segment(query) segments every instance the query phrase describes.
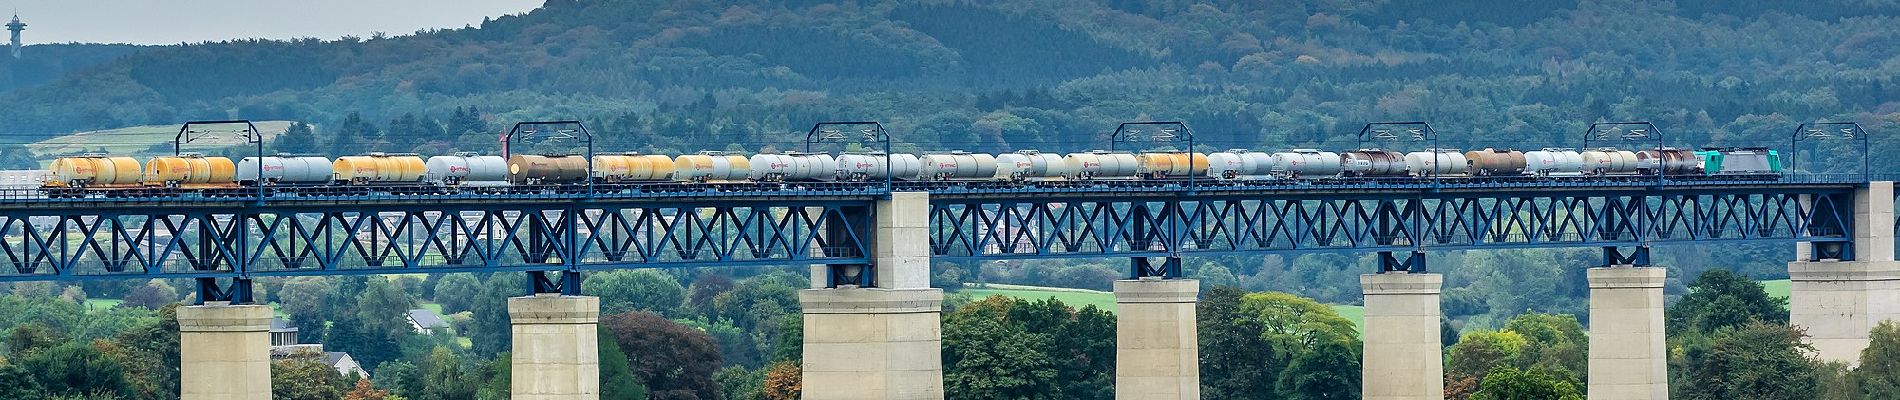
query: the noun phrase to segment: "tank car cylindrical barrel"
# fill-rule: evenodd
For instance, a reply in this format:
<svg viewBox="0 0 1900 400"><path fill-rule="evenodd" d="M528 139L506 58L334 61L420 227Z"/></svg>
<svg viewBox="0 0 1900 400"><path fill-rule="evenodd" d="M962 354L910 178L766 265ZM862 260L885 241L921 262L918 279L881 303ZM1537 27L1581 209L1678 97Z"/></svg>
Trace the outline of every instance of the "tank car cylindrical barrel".
<svg viewBox="0 0 1900 400"><path fill-rule="evenodd" d="M588 160L584 157L576 155L536 155L516 154L509 157L507 165L509 181L515 184L554 184L583 182L588 176Z"/></svg>
<svg viewBox="0 0 1900 400"><path fill-rule="evenodd" d="M1477 175L1492 176L1501 176L1522 175L1528 166L1528 161L1525 153L1515 150L1499 150L1490 148L1463 153L1465 158L1469 164L1469 173Z"/></svg>
<svg viewBox="0 0 1900 400"><path fill-rule="evenodd" d="M1454 150L1439 149L1432 151L1420 151L1405 154L1405 162L1412 176L1421 177L1446 176L1460 176L1469 174L1470 165L1464 154Z"/></svg>

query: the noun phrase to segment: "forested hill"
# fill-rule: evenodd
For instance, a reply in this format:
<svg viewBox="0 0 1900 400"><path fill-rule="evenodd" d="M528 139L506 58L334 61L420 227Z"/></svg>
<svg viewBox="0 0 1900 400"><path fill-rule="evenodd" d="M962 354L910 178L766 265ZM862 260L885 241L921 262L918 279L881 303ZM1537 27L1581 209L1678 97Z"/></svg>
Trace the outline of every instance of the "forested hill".
<svg viewBox="0 0 1900 400"><path fill-rule="evenodd" d="M586 118L605 143L625 149L670 150L781 145L816 120L876 118L913 145L991 151L1014 149L1076 150L1086 148L1116 122L1139 119L1188 120L1210 147L1350 146L1350 135L1367 120L1432 120L1453 146L1505 141L1524 147L1574 145L1589 120L1652 119L1686 144L1782 142L1796 122L1815 119L1851 119L1894 134L1900 110L1900 1L1650 0L1450 1L1261 0L1204 4L1183 0L820 1L552 0L538 11L481 22L479 27L337 41L245 41L152 48L34 87L0 95L0 130L14 141L72 131L210 118L288 119L314 122L320 138L343 134L351 145L488 150L500 122L539 118ZM460 135L441 124L472 105L489 124L481 135ZM342 123L351 112L361 112L361 121Z"/></svg>

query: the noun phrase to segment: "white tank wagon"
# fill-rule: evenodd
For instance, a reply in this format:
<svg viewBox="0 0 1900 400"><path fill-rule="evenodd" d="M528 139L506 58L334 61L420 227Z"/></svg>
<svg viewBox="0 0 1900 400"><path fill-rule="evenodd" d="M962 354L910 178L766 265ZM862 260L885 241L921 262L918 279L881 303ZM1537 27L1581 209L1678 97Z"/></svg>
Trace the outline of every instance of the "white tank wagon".
<svg viewBox="0 0 1900 400"><path fill-rule="evenodd" d="M1436 149L1431 151L1419 151L1407 153L1405 157L1406 166L1413 176L1418 177L1451 176L1469 176L1469 162L1464 153L1451 149Z"/></svg>
<svg viewBox="0 0 1900 400"><path fill-rule="evenodd" d="M236 181L244 185L320 185L332 182L335 175L332 161L326 157L305 155L279 154L275 156L258 157L244 157L238 161L235 173ZM260 161L262 173L260 178Z"/></svg>
<svg viewBox="0 0 1900 400"><path fill-rule="evenodd" d="M1345 172L1345 159L1341 154L1313 149L1294 149L1272 154L1270 161L1270 170L1273 175L1285 177L1300 178L1308 178L1331 177L1339 175Z"/></svg>
<svg viewBox="0 0 1900 400"><path fill-rule="evenodd" d="M508 162L500 156L485 156L470 152L460 152L446 156L433 156L425 161L425 180L437 185L448 186L493 187L510 185L508 178Z"/></svg>
<svg viewBox="0 0 1900 400"><path fill-rule="evenodd" d="M921 158L916 155L903 153L888 154L881 152L868 152L866 153L849 153L838 156L837 161L839 179L849 181L881 181L889 177L896 180L911 180L918 176L923 169Z"/></svg>
<svg viewBox="0 0 1900 400"><path fill-rule="evenodd" d="M1558 148L1546 148L1524 153L1526 161L1526 173L1538 176L1573 177L1585 174L1583 154L1575 150Z"/></svg>
<svg viewBox="0 0 1900 400"><path fill-rule="evenodd" d="M827 181L836 179L838 174L837 160L827 153L807 153L789 152L782 154L756 154L749 159L750 169L749 178L756 181L771 181L775 182L792 181Z"/></svg>
<svg viewBox="0 0 1900 400"><path fill-rule="evenodd" d="M1226 151L1206 154L1208 158L1207 177L1219 179L1256 179L1266 176L1270 170L1272 162L1270 154L1243 149L1231 149Z"/></svg>
<svg viewBox="0 0 1900 400"><path fill-rule="evenodd" d="M1044 153L1034 150L1023 150L1017 152L998 155L996 159L998 167L994 176L997 180L1018 181L1046 181L1063 180L1072 175L1072 171L1061 155L1049 153Z"/></svg>
<svg viewBox="0 0 1900 400"><path fill-rule="evenodd" d="M1134 154L1126 152L1113 152L1097 150L1088 152L1076 153L1071 153L1065 156L1065 163L1075 179L1131 179L1136 176L1140 168L1140 163Z"/></svg>
<svg viewBox="0 0 1900 400"><path fill-rule="evenodd" d="M919 180L985 180L994 178L999 168L995 156L988 154L953 151L945 153L928 153L920 157L922 169L918 176Z"/></svg>

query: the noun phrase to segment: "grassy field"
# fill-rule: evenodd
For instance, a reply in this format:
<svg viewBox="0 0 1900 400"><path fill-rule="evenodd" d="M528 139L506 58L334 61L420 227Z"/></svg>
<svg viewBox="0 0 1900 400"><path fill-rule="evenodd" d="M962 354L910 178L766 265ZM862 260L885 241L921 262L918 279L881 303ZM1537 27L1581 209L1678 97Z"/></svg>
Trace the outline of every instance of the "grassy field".
<svg viewBox="0 0 1900 400"><path fill-rule="evenodd" d="M170 154L170 144L175 138L179 129L179 125L152 125L107 130L80 132L53 138L26 145L33 152L42 156L80 153L105 149L109 154L133 156L141 158L156 155L145 151L156 145L163 145L167 150L163 153ZM262 121L254 123L259 131L267 138L283 133L291 123L290 121ZM244 143L234 139L220 137L199 142L206 149L215 148Z"/></svg>
<svg viewBox="0 0 1900 400"><path fill-rule="evenodd" d="M1791 280L1776 280L1760 281L1767 293L1771 296L1785 299L1790 296Z"/></svg>
<svg viewBox="0 0 1900 400"><path fill-rule="evenodd" d="M1008 289L986 288L966 288L960 292L978 299L999 295L1017 298L1038 300L1053 297L1062 302L1077 307L1093 305L1111 312L1116 310L1114 294L1109 292L1089 291L1084 292L1070 291L1036 290L1025 286ZM1334 311L1343 317L1351 321L1363 331L1364 307L1352 305L1331 305Z"/></svg>
<svg viewBox="0 0 1900 400"><path fill-rule="evenodd" d="M1024 299L1039 300L1053 297L1059 301L1072 306L1079 307L1090 305L1112 312L1116 310L1114 295L1109 292L1081 292L1022 289L967 288L959 292L970 295L975 300L997 295Z"/></svg>

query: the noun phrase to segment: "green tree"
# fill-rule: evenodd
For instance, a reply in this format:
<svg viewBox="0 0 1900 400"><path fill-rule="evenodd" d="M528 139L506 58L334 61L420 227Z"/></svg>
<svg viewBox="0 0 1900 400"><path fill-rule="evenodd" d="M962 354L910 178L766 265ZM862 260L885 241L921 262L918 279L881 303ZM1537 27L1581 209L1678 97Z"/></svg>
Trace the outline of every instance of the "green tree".
<svg viewBox="0 0 1900 400"><path fill-rule="evenodd" d="M629 365L630 356L623 352L613 336L605 328L599 328L597 333L601 396L602 400L642 400L647 398L647 389L631 372Z"/></svg>
<svg viewBox="0 0 1900 400"><path fill-rule="evenodd" d="M145 285L134 289L125 296L119 306L128 307L138 307L155 310L180 299L177 290L163 280L152 279Z"/></svg>
<svg viewBox="0 0 1900 400"><path fill-rule="evenodd" d="M112 345L106 342L69 341L44 350L29 354L20 360L20 366L34 374L34 380L43 386L45 393L57 396L76 396L100 393L119 398L134 396L135 391L128 378L123 360L100 349Z"/></svg>
<svg viewBox="0 0 1900 400"><path fill-rule="evenodd" d="M333 312L331 301L335 296L336 288L328 277L303 276L290 278L279 292L280 308L285 314L286 319L299 329L299 340L318 344L325 340L325 334Z"/></svg>
<svg viewBox="0 0 1900 400"><path fill-rule="evenodd" d="M473 318L468 334L473 352L478 355L494 355L508 350L511 345L512 326L507 311L507 301L509 297L519 296L524 292L525 278L518 274L493 274L483 281L481 294L475 297L470 309Z"/></svg>
<svg viewBox="0 0 1900 400"><path fill-rule="evenodd" d="M1685 351L1686 365L1684 373L1687 379L1677 388L1675 398L1690 400L1742 399L1780 400L1808 399L1815 396L1817 385L1815 378L1816 364L1805 355L1813 349L1801 341L1802 332L1789 326L1757 321L1738 327L1725 327L1714 333L1706 348L1692 347Z"/></svg>
<svg viewBox="0 0 1900 400"><path fill-rule="evenodd" d="M274 138L271 142L271 148L275 151L281 153L310 153L318 149L315 134L311 125L298 121L291 124L284 133Z"/></svg>
<svg viewBox="0 0 1900 400"><path fill-rule="evenodd" d="M616 270L591 274L586 277L582 287L586 294L597 296L601 298L601 313L606 314L616 314L624 312L640 310L649 311L665 315L673 313L685 302L686 290L675 280L655 270Z"/></svg>
<svg viewBox="0 0 1900 400"><path fill-rule="evenodd" d="M0 169L13 169L18 170L42 168L41 162L35 158L34 154L24 146L18 143L0 143Z"/></svg>
<svg viewBox="0 0 1900 400"><path fill-rule="evenodd" d="M1279 374L1276 390L1281 398L1293 400L1347 400L1360 398L1361 386L1362 344L1357 340L1325 340L1297 357Z"/></svg>
<svg viewBox="0 0 1900 400"><path fill-rule="evenodd" d="M1900 399L1900 325L1892 321L1882 321L1870 331L1870 344L1861 352L1858 368L1848 374L1848 378L1858 390L1861 397L1869 399Z"/></svg>
<svg viewBox="0 0 1900 400"><path fill-rule="evenodd" d="M466 375L463 364L455 354L445 347L434 348L419 366L421 382L420 392L414 396L418 400L451 400L475 398L479 387L477 381Z"/></svg>
<svg viewBox="0 0 1900 400"><path fill-rule="evenodd" d="M627 361L632 374L645 384L652 399L716 399L718 394L717 386L711 378L721 365L720 352L715 341L706 333L666 319L650 312L637 311L607 316L601 319L601 327L609 331L619 348L628 356Z"/></svg>
<svg viewBox="0 0 1900 400"><path fill-rule="evenodd" d="M944 385L958 389L946 394L948 399L959 400L1000 399L1056 399L1058 372L1049 357L1041 351L1049 340L1048 335L1026 332L989 316L965 316L945 319L943 334Z"/></svg>
<svg viewBox="0 0 1900 400"><path fill-rule="evenodd" d="M329 344L339 351L347 352L364 365L375 365L400 357L400 342L415 333L406 320L407 311L413 308L414 302L406 293L385 279L371 278L346 317L338 324Z"/></svg>
<svg viewBox="0 0 1900 400"><path fill-rule="evenodd" d="M1242 312L1240 299L1248 293L1238 288L1226 286L1215 286L1204 292L1197 308L1202 387L1204 397L1214 399L1264 398L1270 396L1267 383L1277 381L1278 372L1274 363L1278 358L1266 341L1261 321Z"/></svg>
<svg viewBox="0 0 1900 400"><path fill-rule="evenodd" d="M349 387L344 378L334 369L320 361L320 354L310 354L271 362L272 398L290 400L332 400L341 398Z"/></svg>
<svg viewBox="0 0 1900 400"><path fill-rule="evenodd" d="M452 314L470 310L472 306L482 294L483 287L480 281L470 273L451 273L443 275L435 285L433 301L441 305L443 314Z"/></svg>
<svg viewBox="0 0 1900 400"><path fill-rule="evenodd" d="M1769 296L1758 282L1726 270L1713 269L1705 272L1689 285L1690 292L1670 307L1666 314L1666 330L1672 334L1693 332L1707 334L1726 327L1740 327L1752 320L1774 323L1786 324L1788 320L1786 300Z"/></svg>
<svg viewBox="0 0 1900 400"><path fill-rule="evenodd" d="M1500 367L1486 373L1478 391L1471 396L1471 400L1583 400L1584 398L1575 385L1561 377L1551 375L1540 370L1521 371L1514 368Z"/></svg>
<svg viewBox="0 0 1900 400"><path fill-rule="evenodd" d="M1524 313L1506 323L1504 330L1521 334L1526 340L1517 368L1524 370L1541 370L1559 375L1575 384L1582 384L1586 379L1589 342L1585 331L1575 316L1563 314Z"/></svg>
<svg viewBox="0 0 1900 400"><path fill-rule="evenodd" d="M29 399L40 395L42 388L35 379L32 373L18 365L0 359L0 398L11 399Z"/></svg>
<svg viewBox="0 0 1900 400"><path fill-rule="evenodd" d="M1481 381L1485 374L1500 366L1516 367L1522 365L1525 349L1529 344L1529 340L1517 332L1509 331L1472 330L1465 333L1456 344L1450 347L1446 358L1447 364L1446 373L1454 379L1471 378Z"/></svg>

